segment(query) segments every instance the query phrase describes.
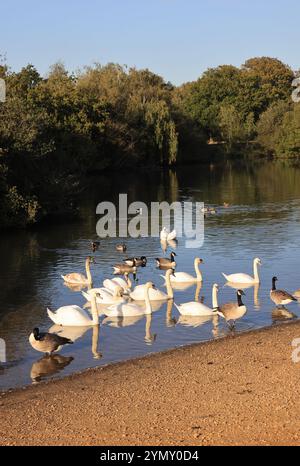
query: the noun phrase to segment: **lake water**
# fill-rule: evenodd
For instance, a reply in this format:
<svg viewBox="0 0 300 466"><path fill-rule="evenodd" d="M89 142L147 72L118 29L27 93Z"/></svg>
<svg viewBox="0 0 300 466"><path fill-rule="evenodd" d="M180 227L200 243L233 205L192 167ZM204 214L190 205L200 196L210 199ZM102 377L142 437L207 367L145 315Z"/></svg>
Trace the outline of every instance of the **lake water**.
<svg viewBox="0 0 300 466"><path fill-rule="evenodd" d="M91 181L90 191L84 195L80 207L81 221L44 227L32 232L21 232L2 235L0 239L1 266L0 271L0 389L6 389L64 375L89 367L93 367L193 343L221 337L230 332L224 321L215 322L208 318L180 317L172 302L164 304L150 316L131 319L101 319L100 328L61 329L76 342L63 348L53 360L43 360L41 354L31 348L28 337L34 326L47 331L53 326L46 313L46 308L54 309L67 304L83 305L85 301L80 292L74 292L64 285L59 275L70 272L84 272L85 257L90 254L90 239L96 239L95 225L98 218L95 213L97 203L107 200L117 203L119 193L128 193L128 202L139 200L148 204L152 201L200 201L217 208L217 213L205 219L205 241L201 249L185 249L185 238L179 239L177 250L177 270L193 273L193 261L196 256L205 259L202 268L204 280L200 291L194 285L185 290L175 291L175 300L177 304L193 300L197 291L206 304L211 305L211 287L214 282L220 285L219 302L235 301L235 291L226 285L222 273L246 272L252 274L253 257L261 257L261 287L247 289L244 301L248 307L248 314L236 324L236 333L273 324L272 311L275 307L268 297L273 274L279 278L278 286L292 292L300 288L299 262L300 258L300 169L278 162L245 162L220 165L180 167L175 171L171 170L142 173L123 173L101 176ZM156 269L154 258L163 255L159 239L155 238L125 239L128 249L125 255L114 250L118 239L102 239L100 248L94 255L97 263L91 267L95 286L101 286L103 278L111 277L113 264L127 257L146 255L149 263L138 272L139 284L151 280L160 288L164 289L160 271ZM288 306L295 315L300 316L299 303ZM222 207L224 200L231 205L226 209Z"/></svg>

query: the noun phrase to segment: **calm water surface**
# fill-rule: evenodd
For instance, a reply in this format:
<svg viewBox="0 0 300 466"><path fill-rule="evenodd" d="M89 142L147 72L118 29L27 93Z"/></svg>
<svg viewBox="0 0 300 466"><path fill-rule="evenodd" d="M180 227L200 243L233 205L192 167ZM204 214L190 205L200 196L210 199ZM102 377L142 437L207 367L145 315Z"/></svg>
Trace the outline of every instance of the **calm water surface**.
<svg viewBox="0 0 300 466"><path fill-rule="evenodd" d="M264 162L255 165L250 163L215 166L194 166L171 171L136 174L119 173L95 179L81 203L81 221L44 227L38 231L4 235L0 239L0 338L5 341L6 349L0 349L0 388L5 389L64 375L89 367L97 366L179 346L225 336L229 331L223 321L217 324L209 318L181 317L172 303L163 304L152 316L122 319L101 318L100 328L61 328L62 333L76 342L62 349L52 360L42 359L42 355L31 348L27 338L35 325L47 331L53 326L46 313L46 307L54 309L67 304L83 305L85 301L80 292L74 292L64 285L59 275L70 272L84 272L84 260L90 252L89 241L96 238L95 227L97 219L95 213L96 205L104 199L117 203L119 193L128 192L128 203L137 200L149 203L153 201L199 201L218 207L217 214L205 220L205 242L201 249L185 249L185 240L180 238L177 248L177 270L193 273L193 260L197 255L205 260L202 268L204 280L201 290L193 286L185 290L175 291L175 300L177 304L193 300L197 292L207 305L211 305L211 285L216 282L220 285L219 302L225 302L235 299L234 290L225 285L221 272L229 273L240 272L252 273L252 258L259 256L263 262L260 287L246 290L245 302L249 312L237 325L236 332L275 324L272 315L273 305L269 298L270 281L275 273L279 279L279 286L290 291L300 288L299 262L300 258L300 169L279 163ZM127 257L145 255L148 259L147 267L138 270L139 284L150 280L163 289L162 272L156 269L154 258L163 254L159 240L153 238L127 239ZM118 239L104 239L95 255L96 264L91 267L95 286L101 286L102 280L111 276L113 263L121 261L125 255L114 250ZM299 303L289 305L290 311L300 316ZM225 200L232 206L226 210L222 206Z"/></svg>

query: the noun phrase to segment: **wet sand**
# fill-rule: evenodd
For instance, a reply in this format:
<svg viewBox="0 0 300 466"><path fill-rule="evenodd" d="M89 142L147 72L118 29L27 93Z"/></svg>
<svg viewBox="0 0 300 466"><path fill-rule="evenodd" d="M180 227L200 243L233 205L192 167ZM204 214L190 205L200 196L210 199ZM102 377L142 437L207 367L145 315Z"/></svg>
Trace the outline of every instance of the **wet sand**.
<svg viewBox="0 0 300 466"><path fill-rule="evenodd" d="M178 349L122 363L85 371L57 381L52 381L2 394L0 400L0 445L296 445L300 444L300 410L299 395L300 363L292 363L292 340L300 337L300 322L293 322L267 329L251 332L220 340Z"/></svg>

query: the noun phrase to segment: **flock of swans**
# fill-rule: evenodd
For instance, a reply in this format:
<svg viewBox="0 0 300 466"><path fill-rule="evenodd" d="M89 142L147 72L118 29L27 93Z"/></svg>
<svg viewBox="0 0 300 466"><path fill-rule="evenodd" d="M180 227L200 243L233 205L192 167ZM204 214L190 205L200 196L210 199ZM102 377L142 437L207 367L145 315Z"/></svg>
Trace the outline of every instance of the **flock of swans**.
<svg viewBox="0 0 300 466"><path fill-rule="evenodd" d="M132 317L152 314L156 302L174 302L174 289L183 290L185 285L202 283L203 277L200 266L204 261L196 256L194 260L195 275L176 270L176 252L171 252L170 257L155 258L158 269L165 270L165 275L161 275L165 282L166 291L159 290L152 281L139 285L135 285L137 268L146 266L147 260L146 256L127 258L121 263L113 265L114 277L105 279L101 287L93 288L93 280L91 272L91 265L95 262L93 257L87 256L85 263L85 274L77 273L70 273L61 276L66 285L77 286L88 288L81 293L87 301L83 308L76 305L63 306L54 311L47 309L47 314L56 326L77 327L98 326L100 322L100 316L113 317ZM262 265L260 258L255 258L253 262L253 276L244 273L222 274L229 285L236 289L236 301L220 304L218 299L219 287L217 283L212 285L212 307L196 300L174 305L182 316L216 317L224 319L230 329L234 329L236 320L241 319L247 312L247 307L243 302L244 293L243 288L259 284L260 280L258 267ZM29 336L29 342L35 350L51 355L64 345L74 343L71 339L52 333L41 333L37 326ZM284 290L276 290L277 277L273 277L270 298L278 308L297 300L300 295L300 291L291 294ZM176 239L176 231L169 232L165 227L160 234L161 241L172 241ZM116 245L117 251L126 252L126 245ZM93 242L92 247L93 252L99 247L99 243ZM135 280L129 279L132 274Z"/></svg>

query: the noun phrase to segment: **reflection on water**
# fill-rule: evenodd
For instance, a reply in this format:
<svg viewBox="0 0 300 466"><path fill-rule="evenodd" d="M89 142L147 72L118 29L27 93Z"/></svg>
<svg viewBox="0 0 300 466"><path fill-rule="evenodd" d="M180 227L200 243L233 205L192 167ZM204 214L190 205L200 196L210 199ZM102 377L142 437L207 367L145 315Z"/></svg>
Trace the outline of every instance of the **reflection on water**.
<svg viewBox="0 0 300 466"><path fill-rule="evenodd" d="M73 361L74 357L66 357L59 354L55 354L50 356L46 355L37 361L33 363L31 369L30 373L30 377L33 383L39 382L45 378L51 376L60 372Z"/></svg>
<svg viewBox="0 0 300 466"><path fill-rule="evenodd" d="M260 269L261 285L245 289L248 313L236 326L235 332L261 327L299 314L299 303L290 304L288 312L292 315L279 316L268 297L272 276L277 274L282 288L292 292L300 288L299 264L300 180L300 169L280 163L246 163L189 167L152 173L102 176L93 183L80 208L82 221L78 222L48 226L32 232L9 233L1 236L0 243L1 262L0 269L0 342L6 343L0 347L0 387L5 389L50 377L56 377L82 369L187 344L221 337L230 333L225 322L221 319L216 322L211 318L180 317L172 301L155 304L156 309L152 316L141 316L137 318L109 319L101 316L100 328L52 328L46 312L47 307L54 309L67 304L84 305L85 301L81 294L81 288L64 286L61 276L71 271L83 273L86 256L92 254L97 259L92 271L95 287L102 286L103 279L112 276L112 264L120 262L125 257L144 256L148 258L147 267L138 270L139 285L152 279L158 288L165 290L164 281L160 276L161 271L156 268L155 257L161 257L163 247L168 255L176 247L177 270L194 274L194 257L204 258L202 269L204 281L200 289L194 284L175 285L174 298L176 304L197 300L210 304L212 283L220 284L219 299L221 303L235 300L235 289L225 285L221 272L244 272L252 275L252 265L254 257L260 257L264 265ZM201 249L185 249L185 238L179 238L178 244L161 245L158 238L126 239L127 253L115 251L120 239L101 239L99 249L91 253L91 240L95 240L96 205L105 199L117 203L119 192L128 193L128 203L139 200L148 204L152 201L199 201L216 207L217 215L207 215L205 222L205 242ZM28 343L28 336L35 325L44 331L54 331L75 341L74 345L64 348L51 359L40 358ZM224 202L230 205L224 208Z"/></svg>

